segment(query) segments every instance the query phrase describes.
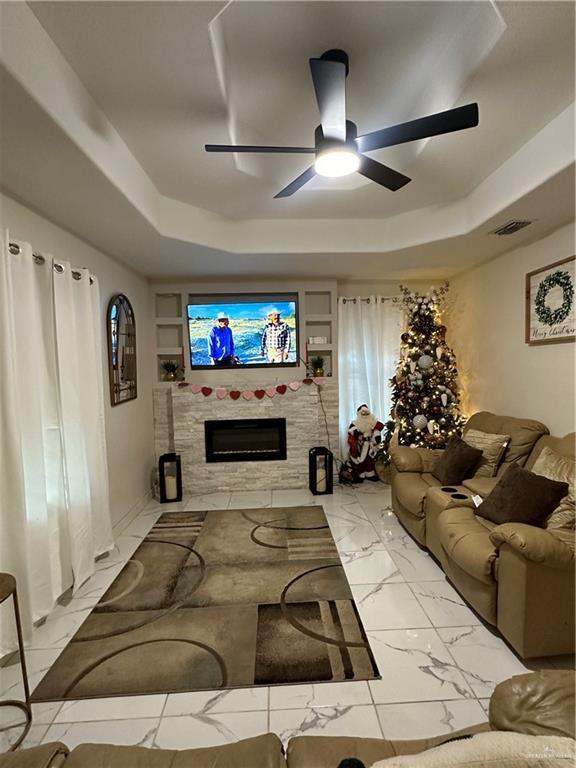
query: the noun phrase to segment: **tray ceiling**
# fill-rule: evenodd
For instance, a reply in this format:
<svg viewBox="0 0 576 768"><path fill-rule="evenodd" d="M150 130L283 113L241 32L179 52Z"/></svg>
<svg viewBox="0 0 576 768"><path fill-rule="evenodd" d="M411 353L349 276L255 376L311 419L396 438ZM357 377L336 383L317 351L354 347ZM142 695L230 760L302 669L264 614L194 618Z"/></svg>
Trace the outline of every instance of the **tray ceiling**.
<svg viewBox="0 0 576 768"><path fill-rule="evenodd" d="M389 276L445 277L549 231L573 218L573 141L567 141L574 97L574 4L565 2L247 2L73 2L1 3L4 53L0 55L2 188L11 195L147 275L213 275L228 265L229 275ZM304 169L309 158L296 156L217 156L204 153L203 143L311 144L318 117L307 59L333 47L343 47L351 57L346 99L348 115L365 132L476 100L480 109L480 127L371 154L412 178L413 182L395 194L357 177L339 180L317 179L290 199L274 200L272 195ZM511 239L487 238L489 230L513 215L538 221Z"/></svg>
<svg viewBox="0 0 576 768"><path fill-rule="evenodd" d="M497 7L489 2L240 2L228 4L207 2L40 2L31 4L34 13L162 194L235 219L363 217L385 216L453 200L470 191L573 99L573 11L568 3L503 3ZM348 114L363 133L475 100L481 105L479 128L373 153L376 158L413 177L412 183L398 193L385 192L358 176L340 181L317 179L292 199L272 200L274 193L309 164L306 156L217 156L204 153L204 143L247 143L313 145L313 130L319 122L307 60L331 47L343 47L351 56L346 98Z"/></svg>

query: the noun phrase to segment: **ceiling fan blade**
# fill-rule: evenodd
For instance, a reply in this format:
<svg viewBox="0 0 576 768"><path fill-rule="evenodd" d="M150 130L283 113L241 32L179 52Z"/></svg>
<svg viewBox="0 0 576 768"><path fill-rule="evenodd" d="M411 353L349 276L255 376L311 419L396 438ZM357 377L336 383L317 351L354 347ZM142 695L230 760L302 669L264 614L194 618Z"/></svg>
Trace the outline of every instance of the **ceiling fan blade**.
<svg viewBox="0 0 576 768"><path fill-rule="evenodd" d="M410 182L410 178L366 156L362 156L358 173L385 187L392 191L396 191Z"/></svg>
<svg viewBox="0 0 576 768"><path fill-rule="evenodd" d="M314 166L311 166L273 197L276 198L280 198L289 197L311 180L316 174Z"/></svg>
<svg viewBox="0 0 576 768"><path fill-rule="evenodd" d="M260 146L244 145L227 145L205 144L205 151L210 152L241 153L283 153L294 154L314 153L316 148L298 147Z"/></svg>
<svg viewBox="0 0 576 768"><path fill-rule="evenodd" d="M456 108L376 131L357 137L356 142L360 152L365 152L443 134L478 126L479 120L478 107L477 102L460 107Z"/></svg>
<svg viewBox="0 0 576 768"><path fill-rule="evenodd" d="M318 58L310 58L309 63L321 119L322 131L325 138L346 141L345 81L346 77L346 65L341 62Z"/></svg>

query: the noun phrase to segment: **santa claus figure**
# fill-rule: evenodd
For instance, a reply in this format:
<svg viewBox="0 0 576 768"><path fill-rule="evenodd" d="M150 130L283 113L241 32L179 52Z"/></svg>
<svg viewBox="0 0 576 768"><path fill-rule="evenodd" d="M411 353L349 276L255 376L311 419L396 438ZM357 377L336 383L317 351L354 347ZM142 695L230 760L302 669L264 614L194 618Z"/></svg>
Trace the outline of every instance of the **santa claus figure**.
<svg viewBox="0 0 576 768"><path fill-rule="evenodd" d="M384 426L370 411L367 405L363 404L357 408L357 417L350 425L348 431L349 460L355 470L357 475L360 480L366 479L374 481L378 480L375 470L375 458L378 446L381 440L381 432Z"/></svg>

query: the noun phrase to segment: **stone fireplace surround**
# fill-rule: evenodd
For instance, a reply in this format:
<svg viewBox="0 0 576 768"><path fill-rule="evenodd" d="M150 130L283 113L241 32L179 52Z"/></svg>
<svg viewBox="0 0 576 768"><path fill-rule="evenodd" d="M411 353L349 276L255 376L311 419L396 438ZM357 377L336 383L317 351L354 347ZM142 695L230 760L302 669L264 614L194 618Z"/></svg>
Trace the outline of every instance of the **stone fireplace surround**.
<svg viewBox="0 0 576 768"><path fill-rule="evenodd" d="M289 389L284 395L247 400L241 398L235 401L228 397L220 400L213 394L207 397L201 393L195 394L187 387L180 388L176 385L156 387L153 392L154 424L156 461L162 453L175 452L181 456L184 494L224 491L304 488L308 486L308 453L310 448L320 445L327 446L326 426L320 400L321 395L329 431L331 450L338 452L338 390L336 378L328 378L323 386L305 385L295 392ZM205 463L204 421L215 419L243 419L248 418L285 418L287 435L287 460ZM238 382L223 380L220 386L234 388Z"/></svg>

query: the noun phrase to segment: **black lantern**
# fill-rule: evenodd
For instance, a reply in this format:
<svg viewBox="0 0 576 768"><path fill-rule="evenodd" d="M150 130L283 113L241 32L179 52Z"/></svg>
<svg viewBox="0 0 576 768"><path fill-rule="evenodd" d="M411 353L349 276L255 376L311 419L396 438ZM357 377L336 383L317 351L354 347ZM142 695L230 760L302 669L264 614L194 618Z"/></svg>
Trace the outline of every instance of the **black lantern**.
<svg viewBox="0 0 576 768"><path fill-rule="evenodd" d="M331 451L324 447L316 447L309 450L309 487L312 494L317 495L332 494L333 490L333 455Z"/></svg>
<svg viewBox="0 0 576 768"><path fill-rule="evenodd" d="M182 500L182 484L181 463L180 456L174 453L168 453L160 456L159 461L159 475L160 497L161 503L178 502Z"/></svg>

